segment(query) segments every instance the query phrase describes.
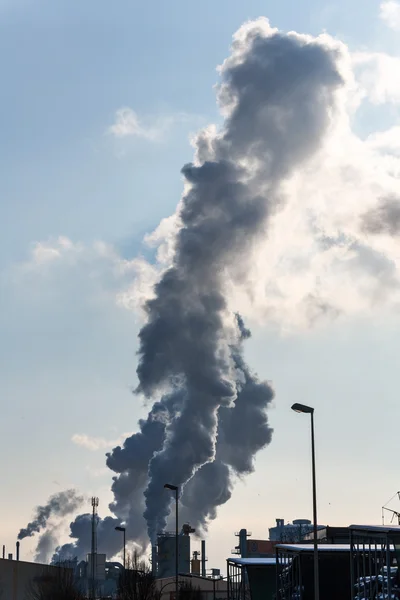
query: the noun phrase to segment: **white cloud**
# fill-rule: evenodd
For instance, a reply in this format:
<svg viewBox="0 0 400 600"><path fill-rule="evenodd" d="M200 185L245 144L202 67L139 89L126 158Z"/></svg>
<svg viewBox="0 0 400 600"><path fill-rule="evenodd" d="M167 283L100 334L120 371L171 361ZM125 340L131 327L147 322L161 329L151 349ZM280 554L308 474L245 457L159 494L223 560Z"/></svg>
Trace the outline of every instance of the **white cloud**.
<svg viewBox="0 0 400 600"><path fill-rule="evenodd" d="M378 209L385 198L400 198L400 133L397 122L385 131L378 131L361 140L352 130L352 121L363 100L379 105L390 103L395 106L400 103L400 58L382 53L353 53L345 48L345 56L343 72L348 83L341 104L341 114L331 129L323 147L314 159L286 183L282 194L285 199L282 210L271 219L265 236L254 249L246 286L227 275L227 285L230 289L230 307L241 312L248 319L270 324L284 331L307 327L327 319L349 316L363 316L389 311L397 311L400 306L400 240L383 232L374 236L363 228L364 214ZM154 245L160 244L159 267L164 268L171 260L178 217L177 213L168 222L161 225L151 239ZM204 153L207 136L205 131L202 149ZM129 306L129 290L124 302ZM216 130L210 127L211 136Z"/></svg>
<svg viewBox="0 0 400 600"><path fill-rule="evenodd" d="M396 104L400 102L400 57L396 56L392 56L381 52L357 52L352 54L352 59L355 71L357 75L360 87L363 97L372 103L378 105L388 103Z"/></svg>
<svg viewBox="0 0 400 600"><path fill-rule="evenodd" d="M159 116L140 120L136 112L128 107L123 107L116 111L114 124L108 129L108 133L117 138L122 138L133 137L145 139L149 141L156 142L163 140L165 136L175 124L186 122L194 118L184 113L178 113L170 115Z"/></svg>
<svg viewBox="0 0 400 600"><path fill-rule="evenodd" d="M89 450L93 451L97 451L103 449L112 449L112 448L122 444L128 436L129 437L132 433L130 432L121 434L118 438L114 439L107 439L100 437L96 437L90 436L86 434L74 434L71 439L74 444L81 446Z"/></svg>
<svg viewBox="0 0 400 600"><path fill-rule="evenodd" d="M393 306L400 302L397 284L400 251L397 240L383 235L371 236L360 230L364 213L378 206L382 198L400 195L400 157L399 126L395 123L385 131L374 132L364 142L352 132L351 123L361 97L377 104L400 103L400 57L378 53L351 53L344 47L343 73L348 82L341 104L341 115L331 130L323 148L311 163L287 182L284 191L286 202L281 212L271 219L267 237L255 248L252 271L248 273L248 286L238 288L233 281L227 283L231 288L231 307L239 309L250 318L256 317L285 329L306 326L320 317L341 314L364 314L371 310L371 302L384 306ZM90 265L91 286L99 274L96 299L110 292L114 305L138 312L146 299L152 294L152 287L160 272L171 262L179 219L177 213L162 222L155 232L145 238L148 244L158 249L156 264L150 264L141 258L125 262L111 247L100 243L89 248L62 237L51 243L39 243L34 246L30 260L20 268L25 286L30 273L34 272L30 292L50 268L53 275L59 270L62 288L64 268L77 269L79 265ZM155 140L175 121L176 117L156 120L149 126L143 124L130 108L118 110L116 121L110 132L117 137L134 136ZM82 438L80 443L90 446L109 442ZM215 129L208 129L214 135Z"/></svg>
<svg viewBox="0 0 400 600"><path fill-rule="evenodd" d="M393 0L388 0L380 3L380 17L385 23L389 27L397 31L400 31L400 2Z"/></svg>

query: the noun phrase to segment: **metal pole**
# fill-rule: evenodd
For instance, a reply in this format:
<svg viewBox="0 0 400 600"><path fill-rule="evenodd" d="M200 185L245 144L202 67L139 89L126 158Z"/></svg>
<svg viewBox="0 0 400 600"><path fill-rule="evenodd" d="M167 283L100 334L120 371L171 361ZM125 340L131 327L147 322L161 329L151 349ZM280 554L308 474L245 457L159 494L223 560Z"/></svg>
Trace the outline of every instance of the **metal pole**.
<svg viewBox="0 0 400 600"><path fill-rule="evenodd" d="M316 487L316 477L315 454L314 427L314 409L311 413L311 431L312 453L312 473L313 495L313 517L314 539L314 596L315 600L319 600L319 573L318 550L317 508Z"/></svg>
<svg viewBox="0 0 400 600"><path fill-rule="evenodd" d="M124 571L125 573L126 565L126 530L124 527L123 534L123 545L124 543L123 552L123 563Z"/></svg>
<svg viewBox="0 0 400 600"><path fill-rule="evenodd" d="M177 487L175 491L176 497L176 521L175 526L176 524L175 531L176 536L175 545L176 558L175 571L176 569L175 576L175 600L178 600L179 588L178 576L179 568L179 562L178 555L179 551L178 528L178 489Z"/></svg>

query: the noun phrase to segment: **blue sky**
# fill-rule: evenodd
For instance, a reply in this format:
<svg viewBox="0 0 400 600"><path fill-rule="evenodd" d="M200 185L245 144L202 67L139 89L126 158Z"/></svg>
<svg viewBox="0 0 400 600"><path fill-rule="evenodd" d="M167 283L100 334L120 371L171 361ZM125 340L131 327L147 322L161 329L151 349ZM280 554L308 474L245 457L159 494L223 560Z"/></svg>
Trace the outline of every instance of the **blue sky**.
<svg viewBox="0 0 400 600"><path fill-rule="evenodd" d="M228 54L232 35L246 19L266 15L277 28L316 35L325 30L344 41L352 51L400 55L398 33L381 19L377 0L344 0L333 3L282 0L278 2L223 0L196 3L180 0L141 3L133 1L0 0L1 129L0 226L0 367L3 415L0 430L4 458L0 466L2 489L0 508L3 517L2 542L13 547L17 530L28 521L33 507L60 489L73 484L86 494L98 493L103 510L110 500L110 475L103 469L107 444L97 440L99 451L93 452L71 440L76 433L114 442L133 429L144 408L130 392L136 381L136 338L141 318L115 301L120 291L129 288L133 272L123 272L123 261L149 251L142 246L143 236L174 211L182 192L181 168L194 154L188 138L202 125L220 120L215 99L216 68ZM378 312L373 319L355 314L343 322L282 334L276 324L258 321L247 349L248 360L261 376L273 380L277 395L270 417L275 433L272 444L259 455L256 472L236 488L233 499L220 512L220 518L209 528L209 566L221 566L234 544L233 532L247 526L255 536L265 537L275 518L311 517L308 428L304 419L288 410L294 400L316 405L320 506L320 521L332 524L380 520L380 506L400 487L396 465L398 401L398 335L400 327L395 311ZM390 100L373 104L367 98L352 121L359 136L397 125L399 96L393 83ZM144 129L118 138L111 130L123 106L135 112Z"/></svg>

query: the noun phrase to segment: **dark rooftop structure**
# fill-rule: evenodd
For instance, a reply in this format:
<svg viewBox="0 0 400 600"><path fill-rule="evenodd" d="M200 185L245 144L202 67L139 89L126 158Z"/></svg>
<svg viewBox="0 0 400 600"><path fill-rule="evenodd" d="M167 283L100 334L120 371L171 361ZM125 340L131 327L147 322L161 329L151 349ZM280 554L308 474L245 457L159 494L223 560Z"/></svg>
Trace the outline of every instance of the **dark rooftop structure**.
<svg viewBox="0 0 400 600"><path fill-rule="evenodd" d="M276 545L277 558L276 577L277 600L291 600L295 598L299 600L314 600L314 549L312 545L311 544ZM319 564L320 596L322 600L353 600L351 593L350 560L350 544L318 544Z"/></svg>
<svg viewBox="0 0 400 600"><path fill-rule="evenodd" d="M354 598L358 599L369 600L377 598L400 598L400 585L398 567L400 559L400 526L370 525L351 525L349 529L350 533L351 557L351 582Z"/></svg>
<svg viewBox="0 0 400 600"><path fill-rule="evenodd" d="M318 528L317 535L319 543L338 544L350 544L350 532L349 527L326 526L319 529ZM314 538L313 532L309 532L303 536L303 541L312 543Z"/></svg>
<svg viewBox="0 0 400 600"><path fill-rule="evenodd" d="M228 585L228 600L248 600L250 595L251 600L271 600L275 597L276 585L276 558L229 558L227 561Z"/></svg>

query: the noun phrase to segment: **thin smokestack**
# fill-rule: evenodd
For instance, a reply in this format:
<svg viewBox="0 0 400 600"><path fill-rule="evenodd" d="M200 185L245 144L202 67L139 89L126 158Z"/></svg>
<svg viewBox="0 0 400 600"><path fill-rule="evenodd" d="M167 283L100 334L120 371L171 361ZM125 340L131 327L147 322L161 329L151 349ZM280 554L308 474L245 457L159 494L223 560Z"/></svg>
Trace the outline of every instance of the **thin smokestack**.
<svg viewBox="0 0 400 600"><path fill-rule="evenodd" d="M18 540L16 543L16 560L19 561L20 553L20 543Z"/></svg>
<svg viewBox="0 0 400 600"><path fill-rule="evenodd" d="M6 552L6 548L4 544L3 547L2 558L5 559Z"/></svg>
<svg viewBox="0 0 400 600"><path fill-rule="evenodd" d="M201 543L201 558L202 576L205 577L206 575L206 544L205 540L202 540Z"/></svg>

